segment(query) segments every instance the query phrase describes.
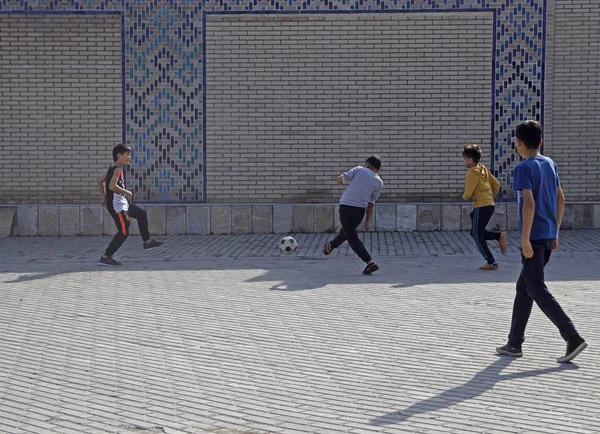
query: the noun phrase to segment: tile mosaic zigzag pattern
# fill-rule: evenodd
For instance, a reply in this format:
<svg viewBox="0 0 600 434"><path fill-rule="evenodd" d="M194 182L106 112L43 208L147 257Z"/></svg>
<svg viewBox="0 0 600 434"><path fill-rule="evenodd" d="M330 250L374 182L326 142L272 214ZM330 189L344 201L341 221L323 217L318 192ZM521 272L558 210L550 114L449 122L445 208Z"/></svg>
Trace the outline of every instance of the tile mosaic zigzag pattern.
<svg viewBox="0 0 600 434"><path fill-rule="evenodd" d="M125 54L127 139L136 151L129 171L138 199L186 202L197 202L203 199L202 59L201 6L198 2L182 1L127 1L125 12L126 32Z"/></svg>

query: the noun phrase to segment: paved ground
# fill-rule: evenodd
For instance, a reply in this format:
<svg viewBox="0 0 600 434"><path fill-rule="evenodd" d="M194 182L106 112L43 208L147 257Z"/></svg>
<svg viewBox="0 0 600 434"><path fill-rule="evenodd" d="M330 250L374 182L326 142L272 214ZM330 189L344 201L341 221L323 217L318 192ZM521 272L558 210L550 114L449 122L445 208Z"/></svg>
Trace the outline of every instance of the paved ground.
<svg viewBox="0 0 600 434"><path fill-rule="evenodd" d="M562 250L553 257L546 274L552 290L591 345L572 365L558 365L554 359L564 351L564 344L550 322L534 308L522 360L495 356L493 348L505 341L519 263L515 234L511 234L511 252L498 258L502 268L494 272L478 272L482 261L466 233L366 234L366 241L383 269L371 277L361 275L362 263L344 248L325 259L317 253L326 235L298 235L301 251L285 257L277 252L277 236L231 236L167 237L164 249L143 253L139 239L130 239L119 254L125 265L116 270L95 264L109 237L0 239L0 432L171 433L369 432L542 433L592 433L600 431L600 231L563 232Z"/></svg>

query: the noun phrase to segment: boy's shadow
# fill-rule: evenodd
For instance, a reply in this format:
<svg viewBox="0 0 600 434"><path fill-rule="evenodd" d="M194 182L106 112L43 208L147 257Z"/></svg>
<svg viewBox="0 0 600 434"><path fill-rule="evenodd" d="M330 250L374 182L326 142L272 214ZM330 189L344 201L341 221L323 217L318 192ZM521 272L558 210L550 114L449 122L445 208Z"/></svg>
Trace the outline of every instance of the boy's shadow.
<svg viewBox="0 0 600 434"><path fill-rule="evenodd" d="M379 426L395 424L401 423L416 415L432 412L442 409L447 408L474 398L493 388L494 385L502 381L506 381L520 378L524 378L553 373L568 370L574 370L579 368L574 364L562 364L552 368L540 369L503 375L499 373L515 359L508 356L499 356L498 360L494 362L486 368L478 373L466 383L443 392L435 396L416 403L406 409L379 416L371 420L369 424Z"/></svg>

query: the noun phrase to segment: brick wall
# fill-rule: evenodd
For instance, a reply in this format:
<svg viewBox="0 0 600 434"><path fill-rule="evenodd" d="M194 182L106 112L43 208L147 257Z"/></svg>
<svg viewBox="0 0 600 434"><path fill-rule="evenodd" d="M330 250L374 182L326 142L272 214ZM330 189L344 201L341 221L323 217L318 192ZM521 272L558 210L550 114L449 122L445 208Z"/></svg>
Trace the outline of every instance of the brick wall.
<svg viewBox="0 0 600 434"><path fill-rule="evenodd" d="M98 202L96 179L111 162L110 149L122 136L121 24L119 16L69 15L32 15L0 14L0 160L0 204L51 203L83 203Z"/></svg>
<svg viewBox="0 0 600 434"><path fill-rule="evenodd" d="M600 200L600 2L596 0L555 0L553 46L553 52L549 53L553 61L552 81L551 132L552 140L548 154L557 162L567 200L571 201Z"/></svg>
<svg viewBox="0 0 600 434"><path fill-rule="evenodd" d="M480 143L485 149L484 163L490 162L490 131L492 28L492 13L428 13L418 14L389 13L385 14L261 15L208 15L206 28L207 202L315 202L336 201L343 189L334 184L340 172L361 163L372 152L384 158L382 175L385 185L380 201L433 201L459 199L462 193L465 171L460 149L467 143Z"/></svg>
<svg viewBox="0 0 600 434"><path fill-rule="evenodd" d="M338 199L343 187L335 186L335 177L373 152L383 156L385 188L381 201L450 201L460 198L465 173L459 151L465 143L478 142L485 148L484 164L490 161L490 121L492 13L425 13L346 14L208 15L206 25L207 202L332 202ZM110 147L122 137L121 19L119 15L46 15L0 14L0 183L0 204L25 203L98 203L95 180L110 161ZM546 153L558 162L568 201L600 200L600 3L594 0L548 0L546 91ZM170 26L181 27L176 14L161 28L153 15L143 15L155 33L144 45L128 38L129 139L149 160L138 165L138 197L156 198L186 200L193 196L165 193L171 185L194 184L201 190L202 169L195 168L202 157L198 147L203 126L198 119L182 129L193 131L191 145L177 135L163 135L165 123L178 132L184 124L173 112L190 120L184 107L193 107L195 119L201 118L201 65L199 40L192 43L193 58L183 61L176 41L152 42ZM159 88L182 89L176 70L156 66L182 64L185 79L193 77L192 96L187 100L176 91L166 117L152 104ZM136 38L145 32L130 18L125 25ZM160 60L159 50L174 50L178 55ZM166 69L176 84L159 82ZM498 148L495 154L505 159L506 149ZM163 140L173 140L173 148L163 147ZM195 178L185 177L185 170L195 171ZM506 53L498 55L501 63L507 64ZM178 165L193 153L194 161Z"/></svg>

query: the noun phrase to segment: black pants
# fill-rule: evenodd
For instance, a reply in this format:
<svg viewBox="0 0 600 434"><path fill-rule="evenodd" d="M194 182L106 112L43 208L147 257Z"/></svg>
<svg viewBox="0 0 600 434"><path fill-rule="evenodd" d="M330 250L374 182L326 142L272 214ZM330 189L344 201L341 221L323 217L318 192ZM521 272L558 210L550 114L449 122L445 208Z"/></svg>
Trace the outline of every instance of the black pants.
<svg viewBox="0 0 600 434"><path fill-rule="evenodd" d="M470 215L471 216L472 224L471 235L475 241L477 248L487 262L490 265L495 263L495 259L488 246L486 240L500 240L500 232L493 232L485 230L487 225L493 215L495 208L494 206L484 206L486 207L475 208Z"/></svg>
<svg viewBox="0 0 600 434"><path fill-rule="evenodd" d="M137 220L141 236L144 241L148 241L150 238L148 227L148 220L146 211L139 207L130 203L128 211L124 211L117 213L112 212L110 213L114 220L118 230L118 232L114 237L105 252L106 257L111 257L121 246L125 241L129 235L130 217Z"/></svg>
<svg viewBox="0 0 600 434"><path fill-rule="evenodd" d="M339 233L331 243L331 248L334 249L340 246L346 239L353 251L367 264L372 259L370 255L359 238L356 229L362 221L365 215L365 209L363 208L344 205L340 205L339 212L340 220L342 227Z"/></svg>
<svg viewBox="0 0 600 434"><path fill-rule="evenodd" d="M533 249L534 256L528 259L522 257L523 268L516 285L516 295L514 303L511 328L509 336L509 344L520 347L524 339L525 328L531 313L534 300L544 314L550 319L559 330L562 337L566 340L578 334L574 324L547 288L544 281L544 268L551 256L553 239L531 241Z"/></svg>

